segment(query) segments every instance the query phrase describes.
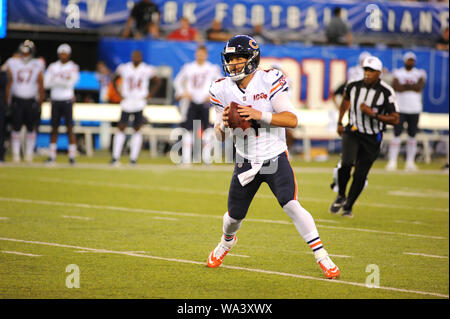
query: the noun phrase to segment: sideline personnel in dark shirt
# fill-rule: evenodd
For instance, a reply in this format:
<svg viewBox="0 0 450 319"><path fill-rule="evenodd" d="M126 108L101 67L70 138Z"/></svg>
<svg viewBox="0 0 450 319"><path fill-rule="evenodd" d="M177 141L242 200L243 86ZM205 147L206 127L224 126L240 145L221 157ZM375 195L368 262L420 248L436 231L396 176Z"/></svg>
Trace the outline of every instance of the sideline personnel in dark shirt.
<svg viewBox="0 0 450 319"><path fill-rule="evenodd" d="M130 15L128 19L122 35L124 37L128 37L141 38L150 35L154 38L159 38L159 26L160 12L158 6L150 0L141 0L140 2L136 3L131 11Z"/></svg>

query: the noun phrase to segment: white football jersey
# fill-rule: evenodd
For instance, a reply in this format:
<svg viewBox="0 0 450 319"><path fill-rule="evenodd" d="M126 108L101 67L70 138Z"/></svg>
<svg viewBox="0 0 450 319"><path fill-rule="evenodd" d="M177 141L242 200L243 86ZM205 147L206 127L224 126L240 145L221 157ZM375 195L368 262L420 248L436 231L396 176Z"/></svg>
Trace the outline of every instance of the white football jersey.
<svg viewBox="0 0 450 319"><path fill-rule="evenodd" d="M399 108L400 113L412 114L416 114L422 112L422 92L411 91L396 92L397 100ZM393 71L393 77L398 80L399 84L417 84L422 77L426 81L427 76L425 71L423 69L413 68L409 71L404 68L397 69Z"/></svg>
<svg viewBox="0 0 450 319"><path fill-rule="evenodd" d="M25 60L19 57L14 57L7 60L6 67L11 73L13 81L11 89L11 95L19 98L26 99L37 98L38 94L38 77L40 73L44 71L45 67L45 63L42 59L34 58L29 60Z"/></svg>
<svg viewBox="0 0 450 319"><path fill-rule="evenodd" d="M201 65L196 61L185 64L177 75L174 80L174 86L177 96L183 95L186 92L190 94L194 103L199 104L207 103L209 99L209 89L212 81L214 81L221 77L221 72L219 66L213 64L207 61Z"/></svg>
<svg viewBox="0 0 450 319"><path fill-rule="evenodd" d="M347 83L361 80L364 78L364 72L363 68L359 65L357 65L349 68L347 74Z"/></svg>
<svg viewBox="0 0 450 319"><path fill-rule="evenodd" d="M51 100L58 101L64 101L71 100L74 96L74 85L78 82L79 78L79 66L71 60L63 64L59 59L58 61L51 63L47 69L44 76L44 85L46 89L50 89L50 94Z"/></svg>
<svg viewBox="0 0 450 319"><path fill-rule="evenodd" d="M231 102L235 102L241 105L250 106L260 111L277 113L272 104L273 98L282 92L288 90L289 86L283 73L278 70L272 69L267 71L261 70L257 70L252 79L245 90L238 87L236 83L229 78L222 78L212 83L210 90L210 103L215 106L216 114L216 125L222 123L222 114L225 106L229 106ZM260 162L274 157L287 150L285 138L285 128L272 126L268 124L258 121L261 128L244 138L238 134L235 134L235 144L237 153L241 156L253 162ZM295 114L293 107L288 110Z"/></svg>
<svg viewBox="0 0 450 319"><path fill-rule="evenodd" d="M121 76L122 80L121 85L121 94L123 98L121 105L124 112L135 112L143 110L147 103L147 97L149 93L149 89L150 79L156 75L156 69L142 61L136 68L132 62L129 62L124 64L120 64L117 68L116 73Z"/></svg>

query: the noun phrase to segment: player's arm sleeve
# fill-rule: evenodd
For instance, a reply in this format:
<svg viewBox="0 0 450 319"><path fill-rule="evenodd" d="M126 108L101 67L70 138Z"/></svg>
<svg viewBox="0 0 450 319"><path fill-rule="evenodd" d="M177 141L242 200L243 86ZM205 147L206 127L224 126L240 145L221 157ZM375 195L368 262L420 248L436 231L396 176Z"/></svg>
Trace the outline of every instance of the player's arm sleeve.
<svg viewBox="0 0 450 319"><path fill-rule="evenodd" d="M74 65L73 69L70 71L70 75L69 76L65 81L64 85L69 88L73 88L78 81L79 79L79 69L78 65Z"/></svg>
<svg viewBox="0 0 450 319"><path fill-rule="evenodd" d="M272 100L275 96L281 92L287 91L289 89L289 85L287 80L283 73L277 70L272 70L268 71L265 77L265 81L268 83L269 87L269 100Z"/></svg>
<svg viewBox="0 0 450 319"><path fill-rule="evenodd" d="M222 122L222 114L225 107L222 96L221 95L218 91L216 87L216 82L213 82L210 88L209 95L211 107L212 105L215 109L216 115L215 122L214 126L220 125Z"/></svg>
<svg viewBox="0 0 450 319"><path fill-rule="evenodd" d="M296 114L295 112L295 108L290 98L288 91L287 90L282 92L281 92L274 97L271 102L273 108L276 114L277 113L286 112L290 112Z"/></svg>
<svg viewBox="0 0 450 319"><path fill-rule="evenodd" d="M44 73L44 87L45 89L49 89L53 88L56 84L54 80L53 68L51 64Z"/></svg>
<svg viewBox="0 0 450 319"><path fill-rule="evenodd" d="M185 88L185 81L186 67L182 67L182 68L176 76L173 83L175 92L175 97L179 98L180 97L183 95Z"/></svg>

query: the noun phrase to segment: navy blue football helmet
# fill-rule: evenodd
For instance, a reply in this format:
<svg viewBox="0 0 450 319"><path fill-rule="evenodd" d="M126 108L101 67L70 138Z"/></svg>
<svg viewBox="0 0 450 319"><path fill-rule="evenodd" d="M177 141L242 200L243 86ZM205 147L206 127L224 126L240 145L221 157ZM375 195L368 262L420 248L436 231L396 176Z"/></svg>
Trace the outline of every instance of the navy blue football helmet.
<svg viewBox="0 0 450 319"><path fill-rule="evenodd" d="M238 81L242 79L246 76L256 71L259 65L260 61L260 50L258 45L255 40L251 37L247 35L236 35L229 40L224 48L223 52L221 54L222 66L225 76L230 77L234 81ZM234 66L230 62L231 57L237 57L243 57L247 59L245 66L241 72L237 73L230 72L231 67Z"/></svg>

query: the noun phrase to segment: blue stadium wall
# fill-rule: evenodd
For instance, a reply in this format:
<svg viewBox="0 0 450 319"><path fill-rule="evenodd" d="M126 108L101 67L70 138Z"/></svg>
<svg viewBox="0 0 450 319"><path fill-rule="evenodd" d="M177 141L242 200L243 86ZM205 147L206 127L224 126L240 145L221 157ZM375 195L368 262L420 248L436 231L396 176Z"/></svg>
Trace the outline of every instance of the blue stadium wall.
<svg viewBox="0 0 450 319"><path fill-rule="evenodd" d="M300 77L290 81L302 81L301 90L298 97L300 104L307 99L308 88L317 85L323 85L323 101L329 101L330 81L330 62L335 61L344 61L349 67L357 64L360 53L366 51L380 58L386 68L390 71L403 66L402 55L409 50L403 49L393 49L359 48L324 46L308 46L296 43L290 43L281 45L261 44L261 53L263 57L294 60L301 66L302 61L313 59L323 61L324 66L323 73L316 81L323 81L323 83L308 83L309 78L305 73L300 73ZM113 71L120 63L128 62L132 51L139 48L143 53L144 61L156 66L172 66L174 77L178 72L183 64L194 60L194 54L197 44L193 42L175 42L160 40L131 40L112 38L105 38L99 41L99 59L105 61ZM413 50L417 56L416 66L425 70L427 74L427 82L423 93L424 111L434 113L449 113L449 52L425 48L418 48ZM213 63L221 65L220 54L225 44L214 42L206 42L209 53L209 60ZM320 109L320 105L314 107Z"/></svg>

